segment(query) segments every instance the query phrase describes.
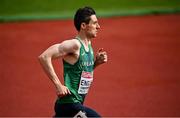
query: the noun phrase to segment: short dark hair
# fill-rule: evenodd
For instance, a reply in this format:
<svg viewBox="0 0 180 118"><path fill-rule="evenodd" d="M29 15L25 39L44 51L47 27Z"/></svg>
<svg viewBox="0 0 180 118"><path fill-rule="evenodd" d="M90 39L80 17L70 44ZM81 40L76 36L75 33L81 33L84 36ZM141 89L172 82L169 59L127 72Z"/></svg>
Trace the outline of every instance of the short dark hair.
<svg viewBox="0 0 180 118"><path fill-rule="evenodd" d="M95 15L96 14L93 8L89 7L85 7L83 8L79 8L76 12L76 13L74 17L74 24L77 30L80 31L81 23L83 23L83 22L87 24L88 24L90 20L90 16L93 15Z"/></svg>

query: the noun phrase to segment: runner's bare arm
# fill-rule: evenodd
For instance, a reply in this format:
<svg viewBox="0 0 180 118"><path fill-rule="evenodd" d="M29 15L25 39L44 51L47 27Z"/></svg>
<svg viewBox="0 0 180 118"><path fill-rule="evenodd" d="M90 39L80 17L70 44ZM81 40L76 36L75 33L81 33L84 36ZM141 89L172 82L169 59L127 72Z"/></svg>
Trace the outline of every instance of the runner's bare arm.
<svg viewBox="0 0 180 118"><path fill-rule="evenodd" d="M104 48L100 48L97 53L96 56L94 64L94 69L98 66L102 64L107 62L108 58L107 57L107 52L102 49Z"/></svg>
<svg viewBox="0 0 180 118"><path fill-rule="evenodd" d="M61 97L62 96L69 94L70 94L70 90L69 92L68 88L63 85L62 84L59 79L57 75L54 70L54 68L52 64L52 60L58 58L62 58L70 53L72 53L76 52L77 49L78 51L79 45L74 41L76 40L69 40L62 42L63 43L53 45L43 52L39 57L40 65L41 63L42 67L47 75L53 83L55 86L57 91L57 95Z"/></svg>

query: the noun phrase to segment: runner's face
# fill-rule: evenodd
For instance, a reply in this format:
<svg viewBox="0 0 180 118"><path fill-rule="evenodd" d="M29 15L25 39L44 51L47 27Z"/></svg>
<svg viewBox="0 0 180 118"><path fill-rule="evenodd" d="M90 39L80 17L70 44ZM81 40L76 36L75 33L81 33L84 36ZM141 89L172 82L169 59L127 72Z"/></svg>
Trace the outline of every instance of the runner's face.
<svg viewBox="0 0 180 118"><path fill-rule="evenodd" d="M97 35L97 33L100 28L100 26L97 19L96 15L92 15L90 16L91 20L90 19L89 24L87 24L86 31L86 35L90 38L95 38Z"/></svg>

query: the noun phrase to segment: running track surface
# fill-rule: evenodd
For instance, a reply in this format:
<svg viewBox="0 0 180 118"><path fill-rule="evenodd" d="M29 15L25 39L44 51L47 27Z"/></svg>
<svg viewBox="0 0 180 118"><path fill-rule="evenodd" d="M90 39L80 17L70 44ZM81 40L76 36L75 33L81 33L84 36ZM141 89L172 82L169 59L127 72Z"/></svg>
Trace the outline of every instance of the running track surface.
<svg viewBox="0 0 180 118"><path fill-rule="evenodd" d="M102 47L108 52L109 60L107 64L103 65L95 70L95 78L86 100L85 105L93 108L104 116L180 116L180 33L180 14L170 15L125 17L122 17L100 19L101 30L99 33L97 38L93 40L94 50L97 51L97 49ZM53 44L58 43L66 39L72 38L77 34L73 26L73 21L69 20L61 20L59 21L43 21L7 23L1 23L0 26L0 81L0 116L53 116L54 112L53 109L56 96L54 87L41 68L37 58L46 48ZM53 62L53 63L58 74L62 82L62 63L59 59Z"/></svg>

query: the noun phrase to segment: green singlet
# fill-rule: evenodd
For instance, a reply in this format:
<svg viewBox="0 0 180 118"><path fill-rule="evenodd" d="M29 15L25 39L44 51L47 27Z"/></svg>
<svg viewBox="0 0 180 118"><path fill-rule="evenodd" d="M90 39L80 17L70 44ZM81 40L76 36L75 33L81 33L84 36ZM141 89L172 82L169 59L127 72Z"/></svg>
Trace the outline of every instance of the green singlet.
<svg viewBox="0 0 180 118"><path fill-rule="evenodd" d="M63 59L64 73L64 83L66 87L70 90L71 94L57 99L57 102L61 104L66 103L81 103L83 104L86 94L87 94L92 81L93 81L93 77L94 61L94 57L93 50L90 43L88 46L89 47L89 51L86 51L84 46L82 43L80 38L78 37L75 38L81 43L79 58L78 61L74 64L73 65L68 63L64 60Z"/></svg>

